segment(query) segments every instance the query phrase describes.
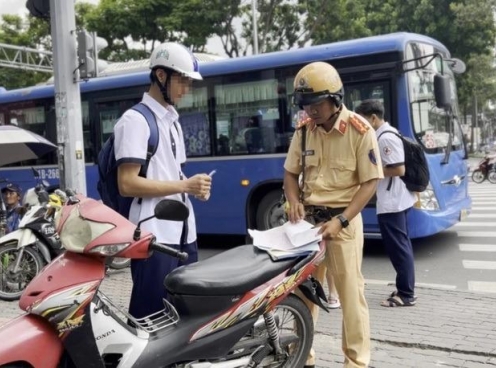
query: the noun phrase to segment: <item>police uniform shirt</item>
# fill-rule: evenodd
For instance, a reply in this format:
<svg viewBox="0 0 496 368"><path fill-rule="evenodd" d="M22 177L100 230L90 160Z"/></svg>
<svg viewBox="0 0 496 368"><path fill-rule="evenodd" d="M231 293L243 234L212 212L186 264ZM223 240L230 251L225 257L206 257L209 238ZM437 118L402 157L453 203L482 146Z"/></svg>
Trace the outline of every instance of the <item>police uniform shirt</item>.
<svg viewBox="0 0 496 368"><path fill-rule="evenodd" d="M156 152L150 160L146 176L148 179L164 181L176 181L180 179L181 164L186 161L184 138L178 120L178 114L173 106L164 107L146 93L145 93L142 100L155 114L159 130L159 144ZM116 160L118 164L125 163L133 163L144 164L146 159L148 140L150 133L149 127L143 115L135 110L129 109L123 115L114 127ZM158 220L154 219L143 223L143 229L153 233L159 242L169 244L179 244L183 227L183 222ZM155 206L161 199L168 198L181 201L181 194L175 194L167 197L144 197L140 205L137 198L132 202L129 219L134 223L153 215ZM191 203L186 194L186 203L190 211L190 215L188 219L188 233L187 244L196 241L196 226ZM171 146L171 133L176 145L176 158L174 157Z"/></svg>
<svg viewBox="0 0 496 368"><path fill-rule="evenodd" d="M333 208L346 207L351 201L361 184L373 179L384 178L375 134L369 123L358 115L351 112L343 105L337 120L332 129L328 133L320 126L313 131L307 131L305 162L304 204L324 206ZM284 165L285 170L294 174L300 174L302 170L301 137L301 129L295 132Z"/></svg>
<svg viewBox="0 0 496 368"><path fill-rule="evenodd" d="M415 194L409 191L399 176L387 177L379 181L377 189L377 214L399 212L403 211L413 206L417 199ZM379 148L382 161L384 167L392 167L404 165L404 152L402 140L394 134L390 133L381 134L387 131L398 132L395 128L390 126L386 121L376 132L378 139Z"/></svg>

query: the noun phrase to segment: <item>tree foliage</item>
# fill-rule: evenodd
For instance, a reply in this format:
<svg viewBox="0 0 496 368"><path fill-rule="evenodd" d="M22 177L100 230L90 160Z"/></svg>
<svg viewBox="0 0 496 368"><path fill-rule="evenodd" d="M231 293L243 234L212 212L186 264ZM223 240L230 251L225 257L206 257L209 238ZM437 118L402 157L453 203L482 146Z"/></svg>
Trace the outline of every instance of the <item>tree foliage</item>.
<svg viewBox="0 0 496 368"><path fill-rule="evenodd" d="M259 53L288 49L313 44L320 44L372 35L403 31L425 34L438 40L447 46L452 55L467 62L467 72L459 78L459 94L462 105L468 105L474 93L483 99L495 96L493 58L496 35L494 16L496 0L256 0ZM100 57L112 61L123 61L146 58L158 42L179 41L199 52L208 52L207 41L214 36L219 38L225 54L229 57L237 57L253 52L253 20L250 0L100 0L98 5L76 2L76 27L96 32L107 40L109 46L101 52ZM45 21L29 17L24 19L17 16L7 15L0 21L0 42L9 44L51 49L49 24ZM5 68L0 68L0 76L3 85L9 88L30 85L42 80L46 75L29 72L15 73Z"/></svg>
<svg viewBox="0 0 496 368"><path fill-rule="evenodd" d="M34 49L51 50L51 41L49 35L49 24L43 20L31 17L24 19L17 15L3 15L0 25L0 43L17 46L23 46ZM14 69L6 67L0 67L0 76L1 86L8 89L26 87L40 82L47 79L49 75L45 73L24 70ZM11 61L14 56L16 51L5 51ZM38 58L34 57L35 61Z"/></svg>

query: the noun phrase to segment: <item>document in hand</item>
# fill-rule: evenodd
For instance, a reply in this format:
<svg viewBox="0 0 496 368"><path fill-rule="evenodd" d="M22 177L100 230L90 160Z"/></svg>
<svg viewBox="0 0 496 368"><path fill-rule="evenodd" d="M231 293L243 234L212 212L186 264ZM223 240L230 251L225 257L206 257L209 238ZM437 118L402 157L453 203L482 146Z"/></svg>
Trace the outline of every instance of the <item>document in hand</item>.
<svg viewBox="0 0 496 368"><path fill-rule="evenodd" d="M318 234L319 228L315 228L312 224L306 221L301 221L295 224L288 222L281 226L264 231L253 230L249 229L247 233L252 237L254 246L268 252L274 260L300 256L319 250L319 243L322 239L322 236Z"/></svg>

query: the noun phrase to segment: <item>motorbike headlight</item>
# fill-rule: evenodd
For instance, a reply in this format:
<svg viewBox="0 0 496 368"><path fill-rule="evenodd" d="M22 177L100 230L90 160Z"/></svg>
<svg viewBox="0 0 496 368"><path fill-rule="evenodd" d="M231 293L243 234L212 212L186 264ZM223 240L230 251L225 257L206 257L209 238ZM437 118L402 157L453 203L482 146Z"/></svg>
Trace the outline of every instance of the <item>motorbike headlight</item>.
<svg viewBox="0 0 496 368"><path fill-rule="evenodd" d="M125 243L121 244L104 245L93 248L90 252L91 253L102 254L100 255L107 256L113 256L115 255L127 247L130 243Z"/></svg>
<svg viewBox="0 0 496 368"><path fill-rule="evenodd" d="M431 211L439 210L439 204L431 183L429 183L428 187L422 192L418 193L418 199L414 206L414 207L422 210Z"/></svg>

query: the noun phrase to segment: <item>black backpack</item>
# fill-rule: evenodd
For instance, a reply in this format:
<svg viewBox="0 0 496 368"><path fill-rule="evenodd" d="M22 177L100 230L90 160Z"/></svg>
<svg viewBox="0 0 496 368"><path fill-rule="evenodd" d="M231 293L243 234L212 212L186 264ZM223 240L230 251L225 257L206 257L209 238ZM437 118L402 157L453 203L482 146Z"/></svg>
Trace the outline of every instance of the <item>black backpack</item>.
<svg viewBox="0 0 496 368"><path fill-rule="evenodd" d="M114 149L114 134L112 133L103 146L98 156L98 160L99 180L97 184L97 189L104 204L113 209L124 217L128 218L131 205L134 198L121 196L118 189L117 178L117 168ZM145 177L150 160L155 153L157 149L159 141L159 132L157 122L154 114L149 107L142 103L139 103L131 108L141 113L145 118L150 129L150 133L147 152L146 163L141 167L139 175Z"/></svg>
<svg viewBox="0 0 496 368"><path fill-rule="evenodd" d="M394 134L402 140L404 150L405 162L404 161L405 169L405 175L401 177L408 190L414 192L422 192L427 188L430 179L429 170L422 146L416 142L404 137L400 134L393 131L385 131L379 135L378 140L383 134L388 133ZM388 189L389 191L392 181L392 177Z"/></svg>

